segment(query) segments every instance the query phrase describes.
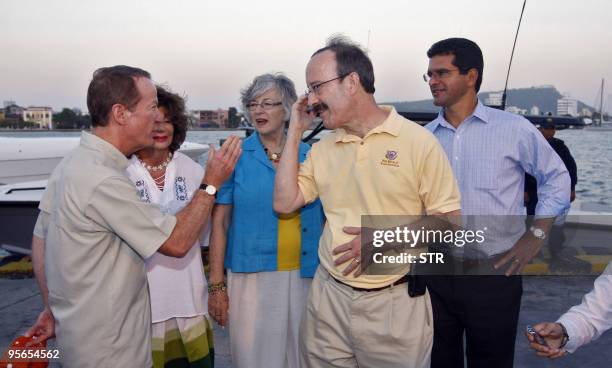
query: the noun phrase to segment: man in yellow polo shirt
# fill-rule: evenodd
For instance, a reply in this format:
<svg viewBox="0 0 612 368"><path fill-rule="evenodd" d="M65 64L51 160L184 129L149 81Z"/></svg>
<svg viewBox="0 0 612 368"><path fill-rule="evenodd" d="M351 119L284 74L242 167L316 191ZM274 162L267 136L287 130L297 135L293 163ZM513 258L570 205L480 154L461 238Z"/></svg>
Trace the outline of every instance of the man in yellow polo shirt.
<svg viewBox="0 0 612 368"><path fill-rule="evenodd" d="M362 215L409 215L457 213L460 208L459 192L445 153L434 137L422 127L401 117L392 107L377 106L374 97L374 76L371 61L360 47L343 38L332 38L325 47L314 53L307 66L306 75L309 92L294 104L286 143L277 172L273 207L280 213L289 213L320 197L327 220L319 246L320 266L314 278L300 334L301 364L305 367L429 367L432 342L432 320L429 294L409 297L405 274L385 275L361 275L360 227ZM323 120L326 127L335 130L313 146L306 161L298 167L297 158L299 141L315 116L306 106L311 105ZM407 264L403 273L410 271Z"/></svg>

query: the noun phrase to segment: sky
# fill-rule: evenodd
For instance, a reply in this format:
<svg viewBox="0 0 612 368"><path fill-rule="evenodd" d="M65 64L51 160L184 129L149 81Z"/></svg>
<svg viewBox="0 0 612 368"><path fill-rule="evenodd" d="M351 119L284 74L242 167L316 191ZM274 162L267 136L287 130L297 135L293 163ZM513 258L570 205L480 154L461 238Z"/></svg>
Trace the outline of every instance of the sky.
<svg viewBox="0 0 612 368"><path fill-rule="evenodd" d="M151 72L154 80L187 97L189 109L225 108L239 105L239 93L255 76L269 72L283 72L295 82L299 94L305 89L305 66L313 52L324 45L329 36L340 32L367 48L374 66L377 101L407 101L431 98L430 93L421 76L427 69L426 51L435 41L450 37L467 37L478 43L483 51L485 63L481 91L502 90L523 0L352 1L310 0L306 2L279 0L270 1L142 0L0 0L0 101L13 100L22 106L52 106L56 111L64 107L77 107L86 112L86 89L94 70L100 67L121 64L141 67ZM528 0L510 74L509 89L553 84L560 91L591 105L597 101L602 78L606 79L605 110L612 111L612 0Z"/></svg>

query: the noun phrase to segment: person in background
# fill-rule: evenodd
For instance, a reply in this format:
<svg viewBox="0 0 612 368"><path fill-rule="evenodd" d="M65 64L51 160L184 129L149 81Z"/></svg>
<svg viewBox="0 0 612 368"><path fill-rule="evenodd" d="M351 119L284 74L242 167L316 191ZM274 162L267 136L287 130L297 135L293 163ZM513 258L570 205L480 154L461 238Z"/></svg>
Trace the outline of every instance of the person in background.
<svg viewBox="0 0 612 368"><path fill-rule="evenodd" d="M571 256L563 256L562 249L566 239L563 229L563 225L565 217L562 216L556 219L550 231L550 235L548 241L548 245L551 257L550 264L551 271L575 271L590 272L590 264ZM574 201L576 196L575 189L577 182L577 165L569 149L562 140L554 137L556 132L554 121L547 119L543 123L536 125L539 130L547 141L562 160L570 176L571 182L571 187L570 202ZM534 216L538 201L537 186L537 180L532 176L526 173L525 178L525 205L527 209L527 215Z"/></svg>
<svg viewBox="0 0 612 368"><path fill-rule="evenodd" d="M232 361L235 367L298 368L298 332L311 281L318 264L317 249L324 219L319 201L297 208L287 215L277 214L271 206L276 172L286 140L285 126L290 117L291 107L297 98L293 82L281 74L265 74L256 77L241 93L242 109L256 131L243 142L244 153L238 162L235 172L219 191L214 210L210 251L210 292L208 305L211 316L223 327L229 322ZM305 159L310 146L301 142L294 166ZM227 290L224 281L224 265L227 270Z"/></svg>
<svg viewBox="0 0 612 368"><path fill-rule="evenodd" d="M213 332L207 317L207 284L203 269L200 247L208 244L209 220L200 237L183 258L170 257L158 252L145 260L151 301L153 368L173 367L214 367ZM190 158L178 151L186 136L188 118L183 98L158 85L157 90L158 105L160 116L153 129L153 146L145 148L132 155L127 171L127 175L136 187L142 201L158 205L163 213L174 215L188 204L198 190L204 174L204 169Z"/></svg>

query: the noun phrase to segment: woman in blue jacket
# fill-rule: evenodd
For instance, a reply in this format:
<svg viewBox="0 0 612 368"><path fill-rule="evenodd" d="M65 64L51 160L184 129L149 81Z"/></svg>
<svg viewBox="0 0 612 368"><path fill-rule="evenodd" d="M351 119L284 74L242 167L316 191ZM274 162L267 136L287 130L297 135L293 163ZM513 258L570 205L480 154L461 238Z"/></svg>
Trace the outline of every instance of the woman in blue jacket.
<svg viewBox="0 0 612 368"><path fill-rule="evenodd" d="M298 349L299 324L312 278L318 264L317 248L324 220L320 202L315 202L287 216L275 213L272 207L275 173L286 140L285 125L289 119L292 105L297 99L294 83L282 74L265 74L255 78L241 93L242 108L256 132L242 142L243 152L232 175L219 191L214 211L210 249L211 268L209 290L209 313L223 327L229 322L232 360L235 367L264 367L271 368L298 367L299 356ZM303 162L310 147L303 143L299 150L299 161ZM224 281L224 265L227 270L227 290Z"/></svg>

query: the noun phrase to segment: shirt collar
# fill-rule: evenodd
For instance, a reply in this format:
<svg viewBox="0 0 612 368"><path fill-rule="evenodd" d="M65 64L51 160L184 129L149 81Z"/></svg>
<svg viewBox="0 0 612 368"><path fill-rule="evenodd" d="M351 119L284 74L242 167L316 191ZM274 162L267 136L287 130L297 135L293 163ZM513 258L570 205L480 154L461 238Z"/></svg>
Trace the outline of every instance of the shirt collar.
<svg viewBox="0 0 612 368"><path fill-rule="evenodd" d="M472 114L466 118L464 122L471 120L472 116L484 123L489 123L489 114L486 105L485 107L479 99L475 108ZM438 114L437 118L431 123L432 131L434 131L440 126L441 126L454 130L456 129L445 119L444 114L444 109L441 109Z"/></svg>
<svg viewBox="0 0 612 368"><path fill-rule="evenodd" d="M371 135L381 133L386 133L395 136L399 135L402 125L402 119L393 106L379 105L380 108L388 112L387 118L379 125L370 130L364 137L364 139ZM361 138L348 133L342 128L335 129L335 143L341 142L348 143L346 142L360 141Z"/></svg>
<svg viewBox="0 0 612 368"><path fill-rule="evenodd" d="M81 137L80 145L84 147L101 153L104 158L104 162L110 166L116 167L121 170L125 170L129 166L130 162L115 146L93 134L83 131Z"/></svg>
<svg viewBox="0 0 612 368"><path fill-rule="evenodd" d="M490 119L488 110L486 106L479 100L474 111L472 115L473 116L477 118L481 121L485 123L489 123L489 119Z"/></svg>

